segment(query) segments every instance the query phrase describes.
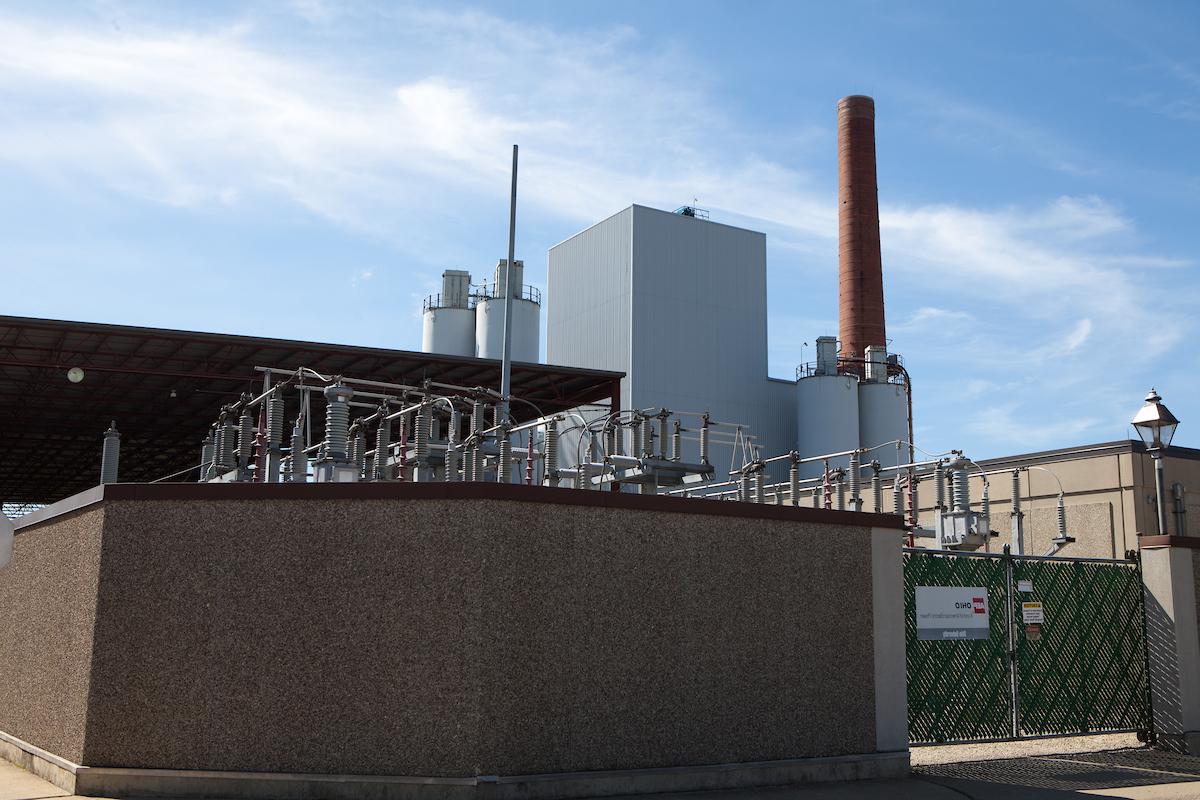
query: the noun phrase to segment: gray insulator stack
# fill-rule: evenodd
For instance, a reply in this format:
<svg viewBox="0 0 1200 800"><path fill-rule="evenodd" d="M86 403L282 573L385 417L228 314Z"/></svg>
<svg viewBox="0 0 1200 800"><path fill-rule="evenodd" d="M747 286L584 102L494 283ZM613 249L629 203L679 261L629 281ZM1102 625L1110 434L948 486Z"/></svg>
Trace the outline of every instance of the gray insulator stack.
<svg viewBox="0 0 1200 800"><path fill-rule="evenodd" d="M331 460L344 463L347 459L349 419L349 401L353 394L352 390L339 383L325 388L324 395L327 403L325 421L325 440L326 456Z"/></svg>
<svg viewBox="0 0 1200 800"><path fill-rule="evenodd" d="M259 480L267 482L276 482L280 480L281 457L280 453L283 440L285 401L274 392L265 402L265 417L266 429L265 433L267 456L264 465L267 472L264 476L259 476Z"/></svg>
<svg viewBox="0 0 1200 800"><path fill-rule="evenodd" d="M740 486L739 499L744 502L751 502L751 476L747 473L743 473L740 480Z"/></svg>
<svg viewBox="0 0 1200 800"><path fill-rule="evenodd" d="M844 479L844 475L839 474L836 479L837 510L841 511L846 509L846 483Z"/></svg>
<svg viewBox="0 0 1200 800"><path fill-rule="evenodd" d="M658 435L658 454L661 459L666 459L667 455L666 449L668 441L668 418L665 413L659 416Z"/></svg>
<svg viewBox="0 0 1200 800"><path fill-rule="evenodd" d="M481 441L475 445L473 452L473 480L480 481L485 480L485 455Z"/></svg>
<svg viewBox="0 0 1200 800"><path fill-rule="evenodd" d="M605 451L607 455L612 455L616 453L617 427L610 421L605 424L604 430L605 440Z"/></svg>
<svg viewBox="0 0 1200 800"><path fill-rule="evenodd" d="M499 437L499 460L497 472L497 479L499 483L511 483L512 475L512 463L511 440L507 428L502 428L498 433Z"/></svg>
<svg viewBox="0 0 1200 800"><path fill-rule="evenodd" d="M348 433L347 448L347 458L349 462L354 463L357 461L359 452L357 436L359 428L358 424L355 423L350 426Z"/></svg>
<svg viewBox="0 0 1200 800"><path fill-rule="evenodd" d="M1011 475L1011 512L1014 516L1021 513L1021 501L1020 478L1019 470L1013 469Z"/></svg>
<svg viewBox="0 0 1200 800"><path fill-rule="evenodd" d="M789 498L792 506L799 506L799 485L800 481L799 474L799 463L793 462L790 467L789 472Z"/></svg>
<svg viewBox="0 0 1200 800"><path fill-rule="evenodd" d="M226 420L222 425L222 434L219 439L217 456L219 467L219 475L228 472L236 467L236 443L237 429L232 420Z"/></svg>
<svg viewBox="0 0 1200 800"><path fill-rule="evenodd" d="M289 467L288 474L290 482L303 482L307 481L308 460L305 448L304 422L302 418L298 417L293 428L291 439L291 454L289 458Z"/></svg>
<svg viewBox="0 0 1200 800"><path fill-rule="evenodd" d="M388 462L391 439L391 423L386 416L386 408L381 413L381 418L376 430L375 448L371 466L371 479L382 481L390 480L390 467Z"/></svg>
<svg viewBox="0 0 1200 800"><path fill-rule="evenodd" d="M876 513L883 513L882 488L882 479L879 473L878 465L876 464L872 471L871 486L873 502L873 511Z"/></svg>
<svg viewBox="0 0 1200 800"><path fill-rule="evenodd" d="M650 417L644 417L641 424L642 430L642 452L638 453L638 457L641 457L652 454L654 433L653 422Z"/></svg>
<svg viewBox="0 0 1200 800"><path fill-rule="evenodd" d="M861 511L862 502L861 497L861 466L860 457L856 452L849 457L848 472L848 478L851 501L851 510L856 511Z"/></svg>
<svg viewBox="0 0 1200 800"><path fill-rule="evenodd" d="M448 482L459 482L459 458L458 441L460 433L461 419L460 412L452 405L447 432L447 446L444 459L444 480Z"/></svg>
<svg viewBox="0 0 1200 800"><path fill-rule="evenodd" d="M281 398L273 395L267 402L266 414L267 434L268 445L275 449L282 444L285 408L285 401Z"/></svg>
<svg viewBox="0 0 1200 800"><path fill-rule="evenodd" d="M989 486L985 483L982 491L981 502L981 515L986 518L990 519L990 507Z"/></svg>
<svg viewBox="0 0 1200 800"><path fill-rule="evenodd" d="M671 443L671 451L670 460L677 462L681 461L682 455L682 426L680 421L676 420L674 424Z"/></svg>
<svg viewBox="0 0 1200 800"><path fill-rule="evenodd" d="M120 435L113 421L103 435L101 474L101 484L110 484L118 481L120 446Z"/></svg>
<svg viewBox="0 0 1200 800"><path fill-rule="evenodd" d="M470 482L475 480L475 459L474 455L476 447L475 443L464 447L462 468L463 472L463 481Z"/></svg>
<svg viewBox="0 0 1200 800"><path fill-rule="evenodd" d="M700 460L702 464L707 465L711 462L709 460L710 448L710 435L708 423L705 421L700 430Z"/></svg>
<svg viewBox="0 0 1200 800"><path fill-rule="evenodd" d="M238 465L244 468L253 460L254 436L254 424L251 416L247 410L239 416L238 435Z"/></svg>
<svg viewBox="0 0 1200 800"><path fill-rule="evenodd" d="M212 434L207 435L202 444L202 449L199 481L204 482L207 478L212 465L212 461L214 456L214 444Z"/></svg>
<svg viewBox="0 0 1200 800"><path fill-rule="evenodd" d="M558 432L557 421L552 419L547 425L545 441L545 462L544 469L551 488L559 485Z"/></svg>
<svg viewBox="0 0 1200 800"><path fill-rule="evenodd" d="M456 482L460 481L458 444L454 442L448 442L444 457L444 480L447 482Z"/></svg>
<svg viewBox="0 0 1200 800"><path fill-rule="evenodd" d="M765 471L761 470L754 474L754 480L755 502L762 504L766 503L765 490Z"/></svg>
<svg viewBox="0 0 1200 800"><path fill-rule="evenodd" d="M363 426L359 425L356 430L354 444L354 456L353 460L360 480L371 477L367 472L367 443L366 432Z"/></svg>
<svg viewBox="0 0 1200 800"><path fill-rule="evenodd" d="M813 487L812 494L812 508L821 508L822 504L822 497L823 491L822 486L819 484Z"/></svg>
<svg viewBox="0 0 1200 800"><path fill-rule="evenodd" d="M630 455L635 458L641 458L643 455L643 426L640 418L635 416L631 424L631 450Z"/></svg>
<svg viewBox="0 0 1200 800"><path fill-rule="evenodd" d="M1065 513L1065 506L1064 497L1060 492L1057 502L1057 516L1058 538L1064 540L1067 538L1067 531Z"/></svg>
<svg viewBox="0 0 1200 800"><path fill-rule="evenodd" d="M591 464L586 461L579 465L577 472L577 484L576 488L581 489L590 489L591 485Z"/></svg>
<svg viewBox="0 0 1200 800"><path fill-rule="evenodd" d="M898 472L893 483L893 513L903 516L904 512L903 486L900 474Z"/></svg>
<svg viewBox="0 0 1200 800"><path fill-rule="evenodd" d="M935 494L935 507L941 509L945 509L945 475L941 460L935 464L934 472Z"/></svg>
<svg viewBox="0 0 1200 800"><path fill-rule="evenodd" d="M419 466L423 466L428 462L431 419L431 407L423 402L418 409L415 421L415 456Z"/></svg>
<svg viewBox="0 0 1200 800"><path fill-rule="evenodd" d="M951 470L951 478L953 490L953 503L955 511L970 511L970 505L969 480L966 470L960 469Z"/></svg>
<svg viewBox="0 0 1200 800"><path fill-rule="evenodd" d="M479 401L475 401L472 407L472 411L470 431L473 435L480 434L484 429L484 405Z"/></svg>

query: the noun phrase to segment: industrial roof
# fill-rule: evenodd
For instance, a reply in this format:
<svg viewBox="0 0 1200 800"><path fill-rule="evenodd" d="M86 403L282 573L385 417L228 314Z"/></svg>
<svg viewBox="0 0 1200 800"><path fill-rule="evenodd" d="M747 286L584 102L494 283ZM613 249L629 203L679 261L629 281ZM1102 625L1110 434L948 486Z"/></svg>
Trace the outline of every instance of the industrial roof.
<svg viewBox="0 0 1200 800"><path fill-rule="evenodd" d="M102 434L114 419L121 434L120 482L148 482L199 464L200 445L222 405L245 391L261 390L262 376L255 366L293 369L304 366L321 373L418 386L425 379L458 386L498 388L500 361L346 345L105 324L0 316L0 502L21 504L53 502L98 484ZM515 362L512 369L512 393L547 413L610 399L622 373ZM516 403L512 412L519 420L535 416L528 404ZM69 381L67 371L77 367L84 371L79 383Z"/></svg>

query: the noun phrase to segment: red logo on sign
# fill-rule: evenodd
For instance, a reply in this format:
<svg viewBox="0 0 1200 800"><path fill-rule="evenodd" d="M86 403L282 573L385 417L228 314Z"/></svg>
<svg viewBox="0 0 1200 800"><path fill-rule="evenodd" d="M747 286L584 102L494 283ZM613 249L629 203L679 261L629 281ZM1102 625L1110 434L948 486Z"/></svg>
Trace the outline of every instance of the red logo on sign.
<svg viewBox="0 0 1200 800"><path fill-rule="evenodd" d="M975 614L982 614L986 613L985 598L981 597L975 597L973 600L973 610Z"/></svg>

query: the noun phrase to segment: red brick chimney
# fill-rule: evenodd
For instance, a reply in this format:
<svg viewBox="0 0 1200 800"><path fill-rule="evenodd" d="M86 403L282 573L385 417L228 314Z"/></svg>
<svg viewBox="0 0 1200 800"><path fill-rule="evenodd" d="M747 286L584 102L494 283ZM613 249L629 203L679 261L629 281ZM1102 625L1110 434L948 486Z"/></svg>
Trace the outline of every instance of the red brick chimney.
<svg viewBox="0 0 1200 800"><path fill-rule="evenodd" d="M839 314L841 347L840 355L844 357L865 358L867 345L886 345L880 241L874 122L874 103L871 97L855 95L840 99L838 106L839 206Z"/></svg>

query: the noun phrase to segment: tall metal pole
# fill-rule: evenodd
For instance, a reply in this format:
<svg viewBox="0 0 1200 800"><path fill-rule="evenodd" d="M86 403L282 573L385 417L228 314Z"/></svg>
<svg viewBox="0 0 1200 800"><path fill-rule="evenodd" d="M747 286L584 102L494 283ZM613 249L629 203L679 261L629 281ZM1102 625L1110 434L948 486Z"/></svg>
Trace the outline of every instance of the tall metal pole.
<svg viewBox="0 0 1200 800"><path fill-rule="evenodd" d="M499 407L497 417L498 422L507 423L510 419L509 411L510 405L511 372L512 309L513 289L511 284L512 268L515 257L515 231L517 184L518 145L513 145L508 252L504 273L504 308L502 366Z"/></svg>
<svg viewBox="0 0 1200 800"><path fill-rule="evenodd" d="M1165 484L1163 458L1161 447L1150 453L1154 464L1157 508L1158 534L1163 536L1168 533L1166 504L1165 499Z"/></svg>

